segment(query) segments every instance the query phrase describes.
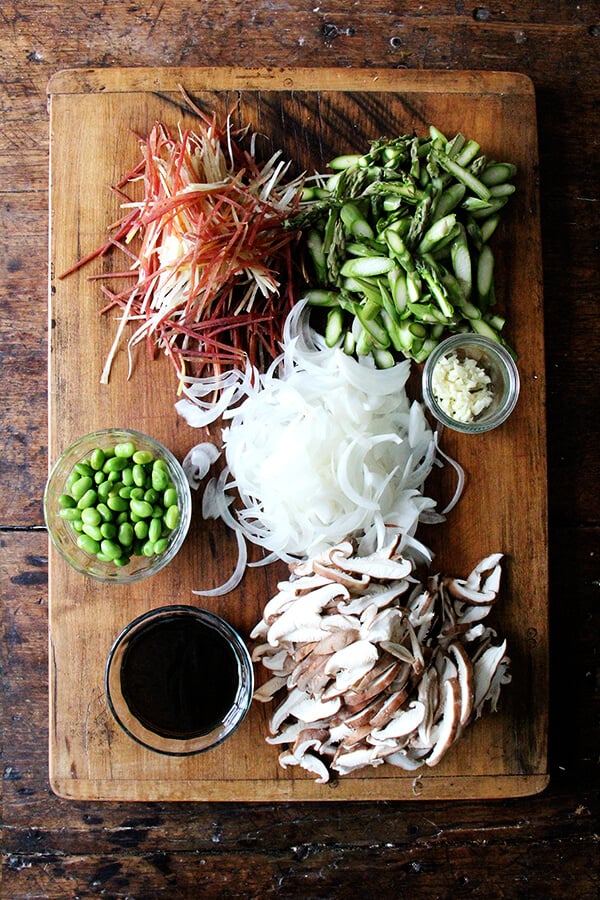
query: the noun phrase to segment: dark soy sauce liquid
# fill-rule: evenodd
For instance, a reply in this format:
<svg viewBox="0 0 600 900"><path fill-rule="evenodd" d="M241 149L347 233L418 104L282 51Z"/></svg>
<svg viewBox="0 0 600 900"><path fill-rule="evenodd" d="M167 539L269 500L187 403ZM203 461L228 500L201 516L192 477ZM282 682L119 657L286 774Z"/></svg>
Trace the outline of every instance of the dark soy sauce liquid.
<svg viewBox="0 0 600 900"><path fill-rule="evenodd" d="M205 734L221 723L234 704L239 685L239 668L237 659L230 645L218 632L191 616L179 615L149 625L133 637L124 655L121 670L121 687L124 698L133 715L148 729L161 736L184 740Z"/></svg>

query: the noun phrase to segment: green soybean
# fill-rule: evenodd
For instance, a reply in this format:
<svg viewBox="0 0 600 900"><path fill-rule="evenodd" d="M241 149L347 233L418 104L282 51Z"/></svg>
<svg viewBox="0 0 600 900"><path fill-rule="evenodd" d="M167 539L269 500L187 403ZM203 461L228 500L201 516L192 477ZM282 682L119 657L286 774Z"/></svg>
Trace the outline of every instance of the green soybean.
<svg viewBox="0 0 600 900"><path fill-rule="evenodd" d="M127 467L129 463L129 459L124 457L115 456L106 460L103 467L103 471L107 473L120 472Z"/></svg>
<svg viewBox="0 0 600 900"><path fill-rule="evenodd" d="M111 495L107 498L106 503L110 510L119 512L127 510L129 503L127 499L121 497L117 495Z"/></svg>
<svg viewBox="0 0 600 900"><path fill-rule="evenodd" d="M122 472L121 477L122 481L125 486L133 486L134 482L133 477L133 471L131 467L126 467Z"/></svg>
<svg viewBox="0 0 600 900"><path fill-rule="evenodd" d="M90 459L90 465L92 469L99 472L102 468L106 459L106 456L104 452L101 448L95 448L92 452Z"/></svg>
<svg viewBox="0 0 600 900"><path fill-rule="evenodd" d="M93 481L91 477L87 476L80 476L73 484L70 489L70 493L77 503L81 498L93 485Z"/></svg>
<svg viewBox="0 0 600 900"><path fill-rule="evenodd" d="M142 518L151 518L153 509L152 504L145 500L140 500L132 499L130 502L130 508L133 513Z"/></svg>
<svg viewBox="0 0 600 900"><path fill-rule="evenodd" d="M101 551L108 559L113 560L119 557L123 554L123 549L117 542L110 539L102 539L100 546Z"/></svg>
<svg viewBox="0 0 600 900"><path fill-rule="evenodd" d="M125 547L130 547L134 540L135 535L133 525L129 522L123 522L119 527L117 534L119 543Z"/></svg>
<svg viewBox="0 0 600 900"><path fill-rule="evenodd" d="M135 454L136 450L135 444L131 441L122 442L115 445L114 450L115 457L119 458L123 458L129 460Z"/></svg>
<svg viewBox="0 0 600 900"><path fill-rule="evenodd" d="M59 517L65 520L72 522L77 521L81 519L82 510L75 506L76 507L69 507L63 508L59 510Z"/></svg>
<svg viewBox="0 0 600 900"><path fill-rule="evenodd" d="M165 508L169 508L169 507L177 504L178 497L176 488L170 487L166 489L163 496L163 500Z"/></svg>
<svg viewBox="0 0 600 900"><path fill-rule="evenodd" d="M144 487L146 483L146 471L143 465L138 463L133 466L132 471L132 475L134 484L139 487Z"/></svg>
<svg viewBox="0 0 600 900"><path fill-rule="evenodd" d="M149 523L145 520L140 520L135 523L133 527L135 536L140 540L144 540L148 537Z"/></svg>
<svg viewBox="0 0 600 900"><path fill-rule="evenodd" d="M84 495L78 500L77 507L83 510L92 506L97 502L98 496L96 491L91 488L83 494Z"/></svg>
<svg viewBox="0 0 600 900"><path fill-rule="evenodd" d="M100 542L95 540L87 534L83 533L77 536L77 546L85 552L95 556L100 550Z"/></svg>
<svg viewBox="0 0 600 900"><path fill-rule="evenodd" d="M114 517L113 511L104 503L100 502L96 507L96 511L97 510L101 518L105 522L111 522Z"/></svg>
<svg viewBox="0 0 600 900"><path fill-rule="evenodd" d="M90 505L90 506L86 508L82 508L81 515L82 521L87 525L97 526L101 523L102 519L101 514L96 507Z"/></svg>
<svg viewBox="0 0 600 900"><path fill-rule="evenodd" d="M156 463L152 467L151 479L152 489L157 492L164 492L167 487L169 480L168 472L162 467L156 465Z"/></svg>
<svg viewBox="0 0 600 900"><path fill-rule="evenodd" d="M94 472L91 466L86 463L79 462L74 467L74 471L81 476L93 477Z"/></svg>
<svg viewBox="0 0 600 900"><path fill-rule="evenodd" d="M167 510L164 517L164 521L166 526L169 530L174 530L177 526L179 522L180 518L180 513L178 505L171 505Z"/></svg>
<svg viewBox="0 0 600 900"><path fill-rule="evenodd" d="M82 532L95 540L99 542L103 539L103 535L100 526L83 523L82 526Z"/></svg>
<svg viewBox="0 0 600 900"><path fill-rule="evenodd" d="M58 515L68 523L75 533L77 545L87 554L95 556L99 561L125 567L133 555L152 557L165 551L169 544L169 532L176 528L180 518L178 494L165 461L146 450L137 450L133 441L123 441L110 448L95 447L87 458L76 463L66 479L65 488L58 501Z"/></svg>
<svg viewBox="0 0 600 900"><path fill-rule="evenodd" d="M132 459L134 463L144 465L153 462L154 457L150 451L142 450L138 450L133 453Z"/></svg>
<svg viewBox="0 0 600 900"><path fill-rule="evenodd" d="M162 520L157 517L151 519L149 526L148 533L148 540L154 544L160 539L162 532Z"/></svg>
<svg viewBox="0 0 600 900"><path fill-rule="evenodd" d="M109 495L112 488L112 483L106 480L97 486L97 491L98 495L102 500L106 500Z"/></svg>

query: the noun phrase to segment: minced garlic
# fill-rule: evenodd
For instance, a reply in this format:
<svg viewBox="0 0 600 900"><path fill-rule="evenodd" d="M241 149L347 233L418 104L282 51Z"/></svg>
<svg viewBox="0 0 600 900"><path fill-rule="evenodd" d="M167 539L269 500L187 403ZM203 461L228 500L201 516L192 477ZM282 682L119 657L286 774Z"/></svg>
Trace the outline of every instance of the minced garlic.
<svg viewBox="0 0 600 900"><path fill-rule="evenodd" d="M460 360L454 352L441 358L435 366L432 379L432 388L436 401L447 415L458 422L468 423L483 412L492 402L491 380L487 373L470 356Z"/></svg>

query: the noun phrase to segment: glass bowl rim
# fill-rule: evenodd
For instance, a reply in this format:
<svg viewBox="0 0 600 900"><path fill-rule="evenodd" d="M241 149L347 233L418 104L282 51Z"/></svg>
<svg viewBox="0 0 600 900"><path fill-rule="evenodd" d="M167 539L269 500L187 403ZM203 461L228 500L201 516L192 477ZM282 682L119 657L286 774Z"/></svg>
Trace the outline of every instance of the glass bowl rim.
<svg viewBox="0 0 600 900"><path fill-rule="evenodd" d="M422 375L422 384L423 400L428 410L440 424L454 431L470 434L483 433L491 430L504 423L514 409L520 393L520 379L518 367L513 357L502 344L484 335L471 332L451 335L442 340L434 349L425 362ZM441 409L434 396L432 386L433 372L439 360L454 350L470 345L479 346L496 359L505 374L507 388L501 405L488 416L484 413L470 422L465 423L455 420Z"/></svg>
<svg viewBox="0 0 600 900"><path fill-rule="evenodd" d="M254 670L249 649L236 628L220 615L202 607L185 604L168 604L145 611L124 626L111 645L105 666L104 679L105 695L108 707L114 719L125 734L142 747L164 756L183 757L200 754L216 748L236 732L248 714L252 703L254 688ZM128 707L123 697L117 704L111 688L111 677L116 655L124 642L153 619L169 618L173 616L192 616L220 633L234 653L242 674L235 701L230 710L236 710L229 721L225 720L209 732L189 739L166 738L152 732L140 723L130 711L131 719L141 727L138 735L124 720L116 706ZM167 749L163 746L159 746L162 742L181 745L181 749ZM211 740L203 746L197 746L197 741ZM243 703L238 702L241 693Z"/></svg>
<svg viewBox="0 0 600 900"><path fill-rule="evenodd" d="M45 523L50 540L61 557L78 573L105 584L126 585L142 580L157 573L172 561L181 547L187 535L191 523L192 505L191 489L182 465L170 449L155 437L138 429L121 426L114 426L94 430L83 434L64 448L50 468L43 494L43 511ZM71 557L57 539L56 524L50 510L51 492L63 466L71 455L77 455L87 443L99 444L102 438L117 436L152 445L160 456L165 459L176 479L181 516L179 523L168 547L161 555L148 558L148 564L129 573L126 567L114 567L114 573L90 571L84 564ZM85 457L86 453L82 453L81 458ZM71 465L77 464L75 459Z"/></svg>

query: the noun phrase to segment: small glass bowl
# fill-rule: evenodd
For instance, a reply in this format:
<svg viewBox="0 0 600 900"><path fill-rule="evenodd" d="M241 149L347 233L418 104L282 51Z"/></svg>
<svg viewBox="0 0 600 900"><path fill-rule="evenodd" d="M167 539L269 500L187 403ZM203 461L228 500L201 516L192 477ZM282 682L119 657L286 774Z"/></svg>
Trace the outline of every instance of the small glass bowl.
<svg viewBox="0 0 600 900"><path fill-rule="evenodd" d="M428 409L438 422L455 431L472 434L485 432L495 428L506 420L515 407L519 395L520 383L518 369L512 357L504 346L482 335L469 333L453 335L440 342L427 359L423 370L422 381L423 399ZM454 353L460 361L466 358L473 359L487 374L491 378L492 403L471 421L463 422L452 418L439 404L434 393L433 380L435 367L441 359Z"/></svg>
<svg viewBox="0 0 600 900"><path fill-rule="evenodd" d="M242 723L251 705L254 687L253 667L248 649L240 636L228 622L209 611L188 605L169 605L149 611L131 622L119 635L110 650L105 672L105 688L108 705L115 719L127 735L147 749L169 756L187 756L213 749L229 737Z"/></svg>
<svg viewBox="0 0 600 900"><path fill-rule="evenodd" d="M53 544L65 560L80 573L102 582L124 584L137 581L157 573L175 557L186 536L190 525L192 503L189 483L181 465L169 450L150 436L134 430L111 428L90 433L80 438L64 451L52 468L44 491L44 515L49 534ZM171 479L176 489L180 514L178 523L170 534L167 548L161 553L149 557L142 555L132 555L127 565L118 566L111 562L98 560L95 556L80 548L77 543L78 534L69 522L60 516L60 496L65 493L66 483L75 465L88 459L95 448L113 448L117 443L132 441L138 450L146 450L165 461Z"/></svg>

